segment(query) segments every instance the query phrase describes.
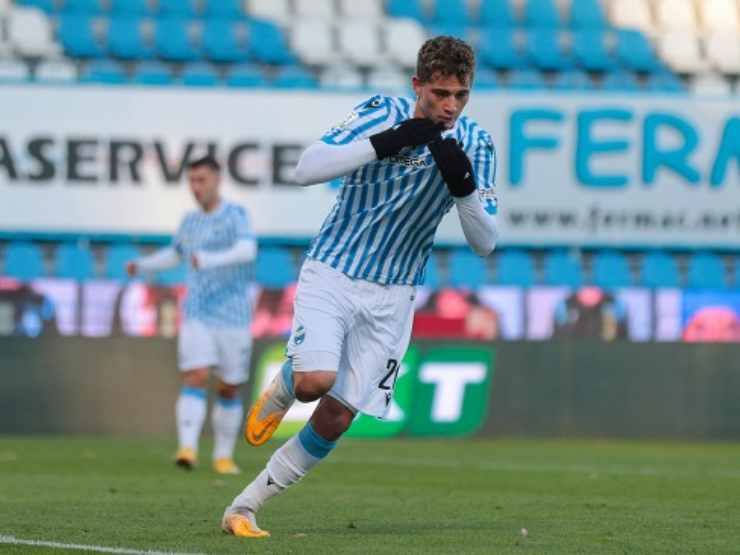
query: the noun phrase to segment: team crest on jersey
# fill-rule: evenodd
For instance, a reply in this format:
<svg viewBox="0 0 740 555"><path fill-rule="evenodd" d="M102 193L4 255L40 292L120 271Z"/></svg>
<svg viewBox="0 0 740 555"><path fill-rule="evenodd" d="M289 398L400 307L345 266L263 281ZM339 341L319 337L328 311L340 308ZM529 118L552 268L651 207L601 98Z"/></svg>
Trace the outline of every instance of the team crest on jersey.
<svg viewBox="0 0 740 555"><path fill-rule="evenodd" d="M402 165L409 168L423 168L427 165L423 157L415 157L399 155L395 155L388 158L388 162L392 164L397 164Z"/></svg>
<svg viewBox="0 0 740 555"><path fill-rule="evenodd" d="M295 345L299 345L303 343L306 335L306 331L303 325L299 325L296 329L293 337L293 341Z"/></svg>
<svg viewBox="0 0 740 555"><path fill-rule="evenodd" d="M379 107L382 103L382 99L379 97L375 97L371 99L365 104L365 108L375 108Z"/></svg>

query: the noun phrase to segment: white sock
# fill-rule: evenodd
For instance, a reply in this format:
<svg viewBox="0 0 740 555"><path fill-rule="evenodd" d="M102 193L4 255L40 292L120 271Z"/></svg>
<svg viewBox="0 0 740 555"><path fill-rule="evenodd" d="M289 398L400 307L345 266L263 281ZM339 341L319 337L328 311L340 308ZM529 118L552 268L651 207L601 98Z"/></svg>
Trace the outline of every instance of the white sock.
<svg viewBox="0 0 740 555"><path fill-rule="evenodd" d="M199 438L206 415L207 405L206 391L202 389L189 387L183 387L176 404L176 419L177 423L179 447L192 449L197 452Z"/></svg>
<svg viewBox="0 0 740 555"><path fill-rule="evenodd" d="M232 512L258 511L267 500L282 492L286 488L298 482L306 473L328 455L334 447L335 443L322 438L314 431L313 427L310 423L273 453L264 470L234 500L228 510Z"/></svg>
<svg viewBox="0 0 740 555"><path fill-rule="evenodd" d="M242 402L240 398L228 399L218 396L213 408L211 417L214 435L214 442L213 459L233 458L234 446L242 425L243 413Z"/></svg>

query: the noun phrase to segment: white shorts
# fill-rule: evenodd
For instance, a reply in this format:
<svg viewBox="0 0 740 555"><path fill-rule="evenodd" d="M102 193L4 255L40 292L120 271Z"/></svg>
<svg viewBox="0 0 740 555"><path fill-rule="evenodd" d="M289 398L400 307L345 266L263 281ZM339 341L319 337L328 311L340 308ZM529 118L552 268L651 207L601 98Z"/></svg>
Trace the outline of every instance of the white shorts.
<svg viewBox="0 0 740 555"><path fill-rule="evenodd" d="M329 394L350 408L373 416L384 417L390 404L399 367L409 343L413 320L415 287L406 285L383 285L359 279L353 279L330 266L309 258L301 269L295 301L295 310L292 333L287 346L287 355L291 358L294 371L307 372L324 370L337 372L336 381Z"/></svg>
<svg viewBox="0 0 740 555"><path fill-rule="evenodd" d="M234 328L221 328L208 326L199 320L190 319L183 322L178 339L178 358L180 371L186 371L206 367L214 367L217 375L224 383L235 385L243 383L247 380L249 373L249 365L251 353L251 337L248 329Z"/></svg>

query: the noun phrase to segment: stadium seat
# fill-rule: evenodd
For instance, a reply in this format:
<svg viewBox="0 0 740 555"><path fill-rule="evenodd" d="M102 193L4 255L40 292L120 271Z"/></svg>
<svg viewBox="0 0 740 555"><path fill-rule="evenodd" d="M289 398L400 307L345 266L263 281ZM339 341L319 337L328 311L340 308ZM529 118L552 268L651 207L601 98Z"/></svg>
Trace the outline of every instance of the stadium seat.
<svg viewBox="0 0 740 555"><path fill-rule="evenodd" d="M498 69L523 69L528 67L527 59L517 47L513 29L502 27L485 29L480 38L479 57L481 62L491 67Z"/></svg>
<svg viewBox="0 0 740 555"><path fill-rule="evenodd" d="M75 58L102 58L105 54L105 48L102 40L96 35L92 18L85 15L69 14L59 17L59 23L58 36L66 55Z"/></svg>
<svg viewBox="0 0 740 555"><path fill-rule="evenodd" d="M592 281L594 285L606 289L611 289L621 287L629 287L633 285L634 281L632 277L627 259L623 254L617 251L608 250L606 251L600 251L595 254L592 261Z"/></svg>
<svg viewBox="0 0 740 555"><path fill-rule="evenodd" d="M289 0L249 0L246 5L248 14L254 18L273 21L277 23L284 24L288 23L292 19Z"/></svg>
<svg viewBox="0 0 740 555"><path fill-rule="evenodd" d="M190 26L192 21L181 17L171 16L172 17L161 18L157 20L155 28L155 46L158 56L165 60L173 62L187 62L196 60L201 56L192 39Z"/></svg>
<svg viewBox="0 0 740 555"><path fill-rule="evenodd" d="M557 73L552 84L553 88L557 90L584 91L595 90L596 86L594 82L586 72L579 70L570 70Z"/></svg>
<svg viewBox="0 0 740 555"><path fill-rule="evenodd" d="M364 0L360 2L356 0L339 0L339 9L342 16L348 18L360 19L366 21L376 19L380 19L384 16L384 12L382 0Z"/></svg>
<svg viewBox="0 0 740 555"><path fill-rule="evenodd" d="M324 66L336 64L340 57L334 39L334 29L330 22L318 19L310 20L297 20L292 27L290 42L293 49L298 57L305 63L309 65Z"/></svg>
<svg viewBox="0 0 740 555"><path fill-rule="evenodd" d="M110 56L125 60L144 60L154 58L154 48L145 40L142 27L144 20L134 16L120 16L109 19L108 37L108 52Z"/></svg>
<svg viewBox="0 0 740 555"><path fill-rule="evenodd" d="M48 14L52 14L58 10L59 6L58 2L55 0L16 0L16 4L22 7L29 8L33 8L41 10Z"/></svg>
<svg viewBox="0 0 740 555"><path fill-rule="evenodd" d="M428 19L422 0L389 0L386 6L386 10L388 15L395 18L407 18L414 19L418 21L427 21Z"/></svg>
<svg viewBox="0 0 740 555"><path fill-rule="evenodd" d="M220 84L220 78L212 65L202 62L187 64L183 67L181 78L184 85L195 87L213 87Z"/></svg>
<svg viewBox="0 0 740 555"><path fill-rule="evenodd" d="M255 60L262 63L280 65L294 63L294 58L285 40L282 30L275 24L269 21L251 20L249 24L248 35L248 46L251 53Z"/></svg>
<svg viewBox="0 0 740 555"><path fill-rule="evenodd" d="M415 68L418 50L422 45L426 39L426 35L421 25L412 19L390 19L385 25L387 53L392 61L404 68Z"/></svg>
<svg viewBox="0 0 740 555"><path fill-rule="evenodd" d="M720 257L712 253L706 252L699 252L692 255L689 259L687 281L687 286L691 288L710 289L724 289L727 285L725 278L725 267Z"/></svg>
<svg viewBox="0 0 740 555"><path fill-rule="evenodd" d="M105 7L105 3L101 0L64 0L63 7L63 11L66 13L71 13L90 16L102 15L106 11Z"/></svg>
<svg viewBox="0 0 740 555"><path fill-rule="evenodd" d="M258 67L246 64L241 64L233 67L228 70L225 83L230 87L266 87L268 82L261 70Z"/></svg>
<svg viewBox="0 0 740 555"><path fill-rule="evenodd" d="M47 275L44 265L42 252L38 246L32 243L20 242L9 243L5 253L5 267L4 274L10 277L23 281L30 281Z"/></svg>
<svg viewBox="0 0 740 555"><path fill-rule="evenodd" d="M513 10L509 0L481 0L478 17L480 24L485 26L500 27L514 26L516 23Z"/></svg>
<svg viewBox="0 0 740 555"><path fill-rule="evenodd" d="M439 271L439 262L435 254L431 253L424 269L423 286L427 287L433 290L437 290L441 286Z"/></svg>
<svg viewBox="0 0 740 555"><path fill-rule="evenodd" d="M134 84L147 85L168 85L172 84L174 80L170 66L158 61L143 61L135 68L132 80Z"/></svg>
<svg viewBox="0 0 740 555"><path fill-rule="evenodd" d="M698 38L694 34L681 31L672 31L662 36L659 43L659 50L660 56L673 71L680 73L700 73L706 70L709 64L704 60L700 50Z"/></svg>
<svg viewBox="0 0 740 555"><path fill-rule="evenodd" d="M107 249L105 257L104 270L104 277L108 279L123 281L127 280L128 276L126 272L126 264L140 256L138 249L132 244L124 244L126 243L113 246Z"/></svg>
<svg viewBox="0 0 740 555"><path fill-rule="evenodd" d="M454 22L441 22L427 27L430 36L451 36L466 41L475 49L477 45L477 30L473 27Z"/></svg>
<svg viewBox="0 0 740 555"><path fill-rule="evenodd" d="M717 70L723 73L733 75L740 74L740 30L735 34L726 33L724 34L714 34L706 38L706 53L709 64Z"/></svg>
<svg viewBox="0 0 740 555"><path fill-rule="evenodd" d="M294 0L294 11L295 15L298 19L309 18L320 18L328 20L334 19L336 15L335 10L334 0Z"/></svg>
<svg viewBox="0 0 740 555"><path fill-rule="evenodd" d="M203 12L207 17L216 18L221 18L235 20L246 18L246 14L244 10L244 2L241 0L206 0L205 3Z"/></svg>
<svg viewBox="0 0 740 555"><path fill-rule="evenodd" d="M603 10L599 0L578 0L571 3L571 23L573 27L580 29L599 29L607 26L607 21Z"/></svg>
<svg viewBox="0 0 740 555"><path fill-rule="evenodd" d="M197 0L158 0L159 15L164 17L173 16L188 18L196 17L199 15L198 4ZM223 2L226 0L219 0Z"/></svg>
<svg viewBox="0 0 740 555"><path fill-rule="evenodd" d="M50 61L42 61L36 66L35 75L35 81L40 83L57 84L70 84L76 82L78 77L76 65L70 61L64 60L52 60Z"/></svg>
<svg viewBox="0 0 740 555"><path fill-rule="evenodd" d="M245 45L246 31L235 19L209 19L204 22L201 40L204 54L210 60L216 62L242 62L248 59L248 52Z"/></svg>
<svg viewBox="0 0 740 555"><path fill-rule="evenodd" d="M600 72L612 70L616 64L614 59L607 50L606 43L606 34L600 29L584 29L574 33L572 50L574 59L579 66L589 71L596 71Z"/></svg>
<svg viewBox="0 0 740 555"><path fill-rule="evenodd" d="M456 249L450 254L449 265L449 281L451 287L464 288L472 290L476 290L488 282L485 260L466 249Z"/></svg>
<svg viewBox="0 0 740 555"><path fill-rule="evenodd" d="M610 7L610 19L614 26L624 28L633 28L650 34L654 28L648 0L612 0L609 5Z"/></svg>
<svg viewBox="0 0 740 555"><path fill-rule="evenodd" d="M642 88L635 74L629 71L623 70L617 70L605 74L601 84L602 89L611 91L632 92L638 92Z"/></svg>
<svg viewBox="0 0 740 555"><path fill-rule="evenodd" d="M62 244L55 250L55 275L60 278L81 281L92 279L95 275L94 266L94 260L89 247L83 246L76 244Z"/></svg>
<svg viewBox="0 0 740 555"><path fill-rule="evenodd" d="M501 88L503 84L497 73L494 71L486 69L480 69L475 71L474 82L474 86L479 90L488 90Z"/></svg>
<svg viewBox="0 0 740 555"><path fill-rule="evenodd" d="M265 288L272 289L281 289L295 282L297 277L296 272L291 256L290 252L284 249L272 247L260 248L260 253L256 260L256 280L259 285Z"/></svg>
<svg viewBox="0 0 740 555"><path fill-rule="evenodd" d="M652 288L665 287L675 288L680 287L680 278L678 268L674 257L663 251L652 251L644 257L642 264L641 283L643 286Z"/></svg>
<svg viewBox="0 0 740 555"><path fill-rule="evenodd" d="M470 4L465 0L434 0L433 11L433 21L438 24L469 25L473 24L473 18L470 12Z"/></svg>
<svg viewBox="0 0 740 555"><path fill-rule="evenodd" d="M682 93L687 91L686 86L681 79L669 71L661 71L656 73L649 75L646 84L646 89L649 91L663 93Z"/></svg>
<svg viewBox="0 0 740 555"><path fill-rule="evenodd" d="M0 83L21 83L29 81L31 77L30 69L28 65L20 60L14 59L0 59Z"/></svg>
<svg viewBox="0 0 740 555"><path fill-rule="evenodd" d="M558 27L561 25L561 18L558 9L553 0L527 0L524 13L525 24L531 27L539 28Z"/></svg>
<svg viewBox="0 0 740 555"><path fill-rule="evenodd" d="M509 88L520 90L534 90L546 88L546 84L544 79L540 72L532 69L525 69L521 70L515 70L510 73L506 86Z"/></svg>
<svg viewBox="0 0 740 555"><path fill-rule="evenodd" d="M573 288L578 288L583 284L582 269L579 261L573 256L566 252L557 250L546 254L544 260L544 283L551 286L565 286Z"/></svg>
<svg viewBox="0 0 740 555"><path fill-rule="evenodd" d="M690 91L694 94L698 95L717 96L729 96L732 91L731 82L718 73L707 72L693 76L690 86Z"/></svg>
<svg viewBox="0 0 740 555"><path fill-rule="evenodd" d="M149 0L109 0L111 11L114 14L129 16L150 16L155 13Z"/></svg>
<svg viewBox="0 0 740 555"><path fill-rule="evenodd" d="M285 66L279 71L272 82L273 86L278 88L297 89L314 89L318 87L318 82L316 78L302 67L292 66Z"/></svg>
<svg viewBox="0 0 740 555"><path fill-rule="evenodd" d="M123 67L117 62L110 60L96 60L89 63L82 71L80 81L88 83L97 83L109 85L126 84L129 79Z"/></svg>
<svg viewBox="0 0 740 555"><path fill-rule="evenodd" d="M620 64L627 69L643 72L654 72L659 70L661 66L651 45L646 38L641 32L634 30L620 30L617 34L617 57Z"/></svg>
<svg viewBox="0 0 740 555"><path fill-rule="evenodd" d="M358 66L371 67L382 65L385 59L382 47L380 33L378 27L371 23L356 20L345 22L338 27L338 42L345 59Z"/></svg>
<svg viewBox="0 0 740 555"><path fill-rule="evenodd" d="M525 287L530 287L535 284L536 280L535 268L531 256L524 251L520 250L505 250L496 257L496 282L501 285Z"/></svg>
<svg viewBox="0 0 740 555"><path fill-rule="evenodd" d="M696 14L694 8L693 2L677 2L674 0L656 0L655 7L656 21L662 32L675 30L693 33L697 30Z"/></svg>
<svg viewBox="0 0 740 555"><path fill-rule="evenodd" d="M45 13L35 8L14 8L10 13L7 19L6 26L9 46L20 56L34 58L53 58L59 56L61 52L61 47L54 39L51 23Z"/></svg>
<svg viewBox="0 0 740 555"><path fill-rule="evenodd" d="M391 94L407 95L411 87L411 83L408 75L392 67L387 67L371 71L368 75L368 86L371 90Z"/></svg>
<svg viewBox="0 0 740 555"><path fill-rule="evenodd" d="M528 33L527 44L527 52L534 65L543 70L548 71L562 71L572 67L572 61L562 47L560 34L554 29L542 28L532 30Z"/></svg>
<svg viewBox="0 0 740 555"><path fill-rule="evenodd" d="M327 68L323 71L320 77L321 88L329 90L345 90L349 91L358 90L363 87L363 79L362 75L354 66L348 65L335 65Z"/></svg>
<svg viewBox="0 0 740 555"><path fill-rule="evenodd" d="M710 37L712 33L727 33L735 35L740 34L740 5L734 0L702 0L699 4L701 18L705 31L709 31Z"/></svg>

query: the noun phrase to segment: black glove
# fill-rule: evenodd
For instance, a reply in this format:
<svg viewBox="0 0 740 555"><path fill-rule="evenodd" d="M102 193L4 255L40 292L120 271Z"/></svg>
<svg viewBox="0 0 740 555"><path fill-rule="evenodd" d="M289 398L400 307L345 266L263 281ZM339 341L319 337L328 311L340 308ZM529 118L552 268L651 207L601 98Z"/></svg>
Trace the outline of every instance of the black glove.
<svg viewBox="0 0 740 555"><path fill-rule="evenodd" d="M369 138L379 160L397 154L405 147L417 147L431 142L439 138L444 126L426 118L414 118L403 121L396 126L371 136Z"/></svg>
<svg viewBox="0 0 740 555"><path fill-rule="evenodd" d="M457 197L464 197L474 192L476 189L471 162L456 140L451 137L443 140L432 142L428 147L447 186L452 196Z"/></svg>

